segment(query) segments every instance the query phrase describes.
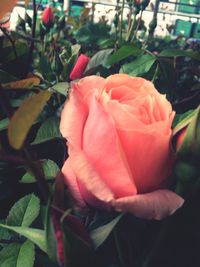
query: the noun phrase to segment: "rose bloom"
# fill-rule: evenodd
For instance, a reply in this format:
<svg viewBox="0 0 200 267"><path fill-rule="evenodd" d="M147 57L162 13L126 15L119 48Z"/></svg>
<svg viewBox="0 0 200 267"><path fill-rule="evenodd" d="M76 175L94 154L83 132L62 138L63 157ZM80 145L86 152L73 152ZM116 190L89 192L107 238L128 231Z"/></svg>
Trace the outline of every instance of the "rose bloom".
<svg viewBox="0 0 200 267"><path fill-rule="evenodd" d="M62 114L60 128L62 134L67 140L69 157L62 168L66 185L68 186L77 206L83 209L89 206L104 209L131 213L138 217L148 219L161 219L173 213L183 204L184 200L173 192L167 189L171 181L169 179L175 157L171 147L171 126L174 115L171 105L154 87L152 83L142 78L132 77L125 74L116 74L104 79L97 76L86 77L72 84L69 100L66 101Z"/></svg>

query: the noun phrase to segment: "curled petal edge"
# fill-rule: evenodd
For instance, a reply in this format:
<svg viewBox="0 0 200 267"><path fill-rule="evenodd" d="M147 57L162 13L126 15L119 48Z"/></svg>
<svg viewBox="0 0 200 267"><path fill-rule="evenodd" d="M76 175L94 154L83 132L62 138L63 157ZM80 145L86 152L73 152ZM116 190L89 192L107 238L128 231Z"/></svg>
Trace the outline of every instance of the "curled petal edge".
<svg viewBox="0 0 200 267"><path fill-rule="evenodd" d="M129 197L125 197L114 200L113 199L112 205L115 210L121 212L127 212L132 214L140 218L147 219L152 220L150 219L161 220L170 215L171 215L184 204L184 199L172 191L163 189L164 190L157 190L153 192L144 194L140 194Z"/></svg>

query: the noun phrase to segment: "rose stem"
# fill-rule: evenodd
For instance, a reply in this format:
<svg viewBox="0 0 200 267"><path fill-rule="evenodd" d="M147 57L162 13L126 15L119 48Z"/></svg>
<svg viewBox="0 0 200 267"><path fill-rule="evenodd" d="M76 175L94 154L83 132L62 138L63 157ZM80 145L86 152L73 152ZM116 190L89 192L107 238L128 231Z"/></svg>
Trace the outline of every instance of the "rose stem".
<svg viewBox="0 0 200 267"><path fill-rule="evenodd" d="M120 244L119 236L116 228L114 228L113 232L115 244L116 245L116 249L117 251L120 264L120 267L127 267L124 261L122 252Z"/></svg>
<svg viewBox="0 0 200 267"><path fill-rule="evenodd" d="M32 37L30 46L29 51L27 63L27 66L26 67L24 76L26 77L29 71L29 68L31 64L33 55L34 46L36 30L37 16L37 11L36 0L33 0L33 19L32 30L32 34L31 38Z"/></svg>

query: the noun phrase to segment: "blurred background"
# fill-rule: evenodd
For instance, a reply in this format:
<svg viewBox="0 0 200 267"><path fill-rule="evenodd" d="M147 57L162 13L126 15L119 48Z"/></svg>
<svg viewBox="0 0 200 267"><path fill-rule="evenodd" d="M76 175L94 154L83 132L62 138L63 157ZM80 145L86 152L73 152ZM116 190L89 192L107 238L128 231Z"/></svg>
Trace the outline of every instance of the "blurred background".
<svg viewBox="0 0 200 267"><path fill-rule="evenodd" d="M200 0L162 0L164 1L156 0L151 0L149 4L143 13L144 26L147 27L151 21L155 12L157 13L157 26L155 30L155 35L160 36L165 36L170 35L174 36L181 35L190 38L200 39ZM74 1L66 0L56 0L52 1L42 0L41 2L40 9L41 11L48 5L54 6L59 9L63 6L67 13L68 13L72 16L78 16L81 12L84 7L89 8L93 7L94 17L94 21L99 21L100 18L106 19L108 24L110 24L115 14L117 5L122 5L122 0L117 2L117 0L78 0L80 1L72 0ZM19 14L22 18L25 13L24 5L24 1L19 1L17 6L13 11L11 18L11 29L15 29ZM124 18L128 15L130 9L128 0L125 4ZM31 0L29 4L30 11L28 11L31 15L32 5Z"/></svg>

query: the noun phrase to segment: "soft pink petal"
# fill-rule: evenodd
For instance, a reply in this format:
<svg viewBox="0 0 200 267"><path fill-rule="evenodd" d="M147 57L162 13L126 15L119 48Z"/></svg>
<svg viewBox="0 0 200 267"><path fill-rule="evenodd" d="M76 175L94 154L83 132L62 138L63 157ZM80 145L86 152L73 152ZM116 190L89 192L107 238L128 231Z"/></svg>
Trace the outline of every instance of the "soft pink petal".
<svg viewBox="0 0 200 267"><path fill-rule="evenodd" d="M65 161L65 163L62 168L62 172L64 176L64 179L65 183L69 189L69 191L76 203L76 205L81 206L79 207L84 208L86 207L86 203L83 198L81 194L80 189L78 184L77 179L72 170L70 165L70 161L69 159Z"/></svg>
<svg viewBox="0 0 200 267"><path fill-rule="evenodd" d="M83 78L77 82L71 84L73 89L78 91L82 96L82 98L86 98L88 94L90 94L96 91L96 90L100 92L102 91L104 87L105 79L101 77L97 76L90 76Z"/></svg>
<svg viewBox="0 0 200 267"><path fill-rule="evenodd" d="M150 82L142 78L138 77L132 77L126 74L115 74L108 77L105 82L105 88L107 92L116 87L125 86L130 88L136 92L141 93L148 93L153 92L157 89L155 89L153 84Z"/></svg>
<svg viewBox="0 0 200 267"><path fill-rule="evenodd" d="M124 153L132 174L138 193L143 193L153 191L158 189L161 187L166 186L166 181L171 171L174 159L174 155L171 148L171 125L174 115L173 111L168 120L155 122L151 124L146 124L140 121L138 117L132 114L130 109L125 105L121 104L115 100L110 100L102 95L101 102L103 107L114 120L116 129L118 134L122 149Z"/></svg>
<svg viewBox="0 0 200 267"><path fill-rule="evenodd" d="M114 196L112 192L102 180L98 173L96 171L93 167L91 163L86 156L83 151L78 148L73 147L69 143L69 151L71 167L75 176L77 177L77 179L81 194L83 197L85 201L94 206L99 206L110 207L110 203L114 198Z"/></svg>
<svg viewBox="0 0 200 267"><path fill-rule="evenodd" d="M103 93L99 100L103 108L113 119L115 123L116 128L121 130L128 131L134 131L137 129L138 132L147 133L151 133L153 132L160 135L169 135L171 132L171 126L175 113L172 111L167 120L155 121L155 117L150 120L154 120L154 123L150 124L146 123L144 120L145 113L148 117L147 120L150 121L149 113L148 115L148 110L143 110L146 112L142 115L142 107L140 108L145 102L145 97L139 97L134 100L131 106L124 104L120 103L116 100L110 100L109 96ZM151 116L155 116L152 113Z"/></svg>
<svg viewBox="0 0 200 267"><path fill-rule="evenodd" d="M82 97L80 93L78 91L72 90L70 94L70 98L66 102L64 106L64 108L61 115L60 130L62 134L68 141L74 145L81 147L82 145L82 136L84 124L86 120L88 114L88 110L86 106L81 98Z"/></svg>
<svg viewBox="0 0 200 267"><path fill-rule="evenodd" d="M113 120L116 128L131 130L136 129L141 129L141 131L143 131L144 125L139 119L138 117L133 115L132 112L132 108L131 108L127 105L119 103L117 100L110 100L108 96L106 94L102 94L102 96L99 101L102 107L109 115ZM136 112L138 112L137 109Z"/></svg>
<svg viewBox="0 0 200 267"><path fill-rule="evenodd" d="M158 190L153 192L145 194L140 194L130 197L126 197L118 199L114 201L113 202L113 206L116 211L124 212L128 212L131 213L137 217L145 219L153 219L160 220L168 216L173 214L176 210L182 206L185 200L173 192L169 190Z"/></svg>
<svg viewBox="0 0 200 267"><path fill-rule="evenodd" d="M119 197L136 194L137 192L130 170L120 144L113 120L111 118L102 108L98 101L94 98L90 105L89 114L84 128L83 141L83 149L89 161L93 167L97 172L103 182L111 189L115 196L115 197Z"/></svg>
<svg viewBox="0 0 200 267"><path fill-rule="evenodd" d="M131 89L131 88L124 85L121 85L121 86L113 88L114 89L109 90L108 94L110 95L111 99L119 100L121 102L125 99L133 99L139 95Z"/></svg>
<svg viewBox="0 0 200 267"><path fill-rule="evenodd" d="M122 146L126 154L127 160L131 169L137 189L138 189L138 193L143 193L150 192L156 190L165 186L170 182L168 177L171 173L172 168L174 160L174 154L171 148L170 135L169 136L152 133L143 133L136 130L131 132L128 131L118 130L119 137L121 141Z"/></svg>

